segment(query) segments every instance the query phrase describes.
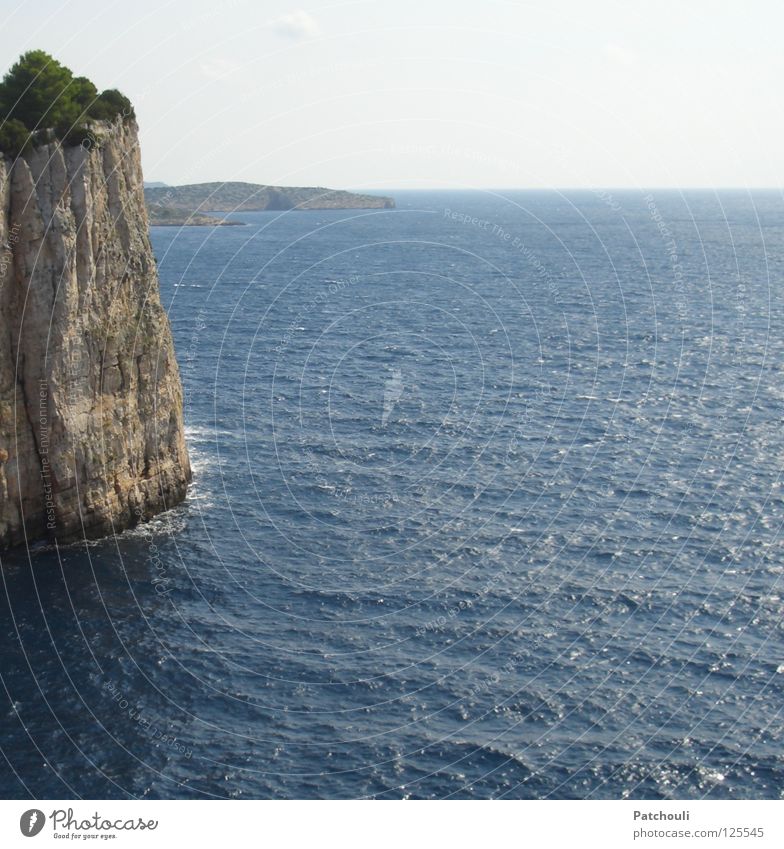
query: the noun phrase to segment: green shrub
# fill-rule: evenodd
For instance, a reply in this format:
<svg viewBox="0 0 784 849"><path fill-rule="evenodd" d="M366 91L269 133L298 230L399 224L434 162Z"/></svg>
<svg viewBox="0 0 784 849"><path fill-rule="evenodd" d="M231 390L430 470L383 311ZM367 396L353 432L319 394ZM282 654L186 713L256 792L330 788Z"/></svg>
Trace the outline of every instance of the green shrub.
<svg viewBox="0 0 784 849"><path fill-rule="evenodd" d="M85 77L74 77L71 71L44 51L34 50L22 55L0 82L0 151L14 157L31 145L44 143L54 137L66 144L83 144L87 138L96 141L86 124L92 120L112 121L120 117L124 121L136 118L129 99L116 90L106 90L99 95L93 83Z"/></svg>
<svg viewBox="0 0 784 849"><path fill-rule="evenodd" d="M94 84L88 79L84 77L78 77L73 79L69 87L69 95L82 112L88 111L98 96L97 90Z"/></svg>
<svg viewBox="0 0 784 849"><path fill-rule="evenodd" d="M33 140L29 131L22 122L16 119L11 119L4 122L0 128L0 151L9 156L16 158L26 150L32 146Z"/></svg>
<svg viewBox="0 0 784 849"><path fill-rule="evenodd" d="M58 128L55 132L56 137L66 146L79 146L92 147L96 142L96 135L88 126L81 124L75 124L70 126Z"/></svg>
<svg viewBox="0 0 784 849"><path fill-rule="evenodd" d="M71 72L43 51L33 50L23 55L12 67L0 83L0 118L14 118L22 122L29 130L56 125L66 119L73 106L73 100L66 92L73 77Z"/></svg>
<svg viewBox="0 0 784 849"><path fill-rule="evenodd" d="M135 119L135 112L129 99L116 89L110 89L102 92L88 110L90 117L99 120L112 120L121 115L125 119Z"/></svg>

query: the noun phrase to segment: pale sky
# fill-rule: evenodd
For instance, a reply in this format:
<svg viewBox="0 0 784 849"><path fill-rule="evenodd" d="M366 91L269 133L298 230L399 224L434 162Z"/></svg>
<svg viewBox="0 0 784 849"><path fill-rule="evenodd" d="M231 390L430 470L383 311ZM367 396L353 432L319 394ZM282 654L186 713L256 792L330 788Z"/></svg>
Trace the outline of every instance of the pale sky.
<svg viewBox="0 0 784 849"><path fill-rule="evenodd" d="M173 183L237 180L284 185L316 185L340 188L515 187L652 187L781 186L784 182L783 7L773 0L571 1L567 0L367 0L309 3L241 0L2 0L0 63L5 71L23 50L41 47L101 88L119 87L134 103L140 124L145 178Z"/></svg>

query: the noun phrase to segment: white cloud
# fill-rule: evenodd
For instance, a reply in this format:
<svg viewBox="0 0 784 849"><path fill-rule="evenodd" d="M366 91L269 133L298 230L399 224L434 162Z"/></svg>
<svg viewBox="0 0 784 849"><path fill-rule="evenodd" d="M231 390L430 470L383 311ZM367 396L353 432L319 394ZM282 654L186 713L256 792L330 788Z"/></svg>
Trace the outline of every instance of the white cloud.
<svg viewBox="0 0 784 849"><path fill-rule="evenodd" d="M203 63L200 66L201 73L210 79L215 80L224 80L233 76L240 68L238 64L232 60L218 57Z"/></svg>
<svg viewBox="0 0 784 849"><path fill-rule="evenodd" d="M280 17L272 21L270 25L275 32L282 36L296 40L302 40L316 37L319 33L319 26L315 19L307 12L303 10L298 10Z"/></svg>

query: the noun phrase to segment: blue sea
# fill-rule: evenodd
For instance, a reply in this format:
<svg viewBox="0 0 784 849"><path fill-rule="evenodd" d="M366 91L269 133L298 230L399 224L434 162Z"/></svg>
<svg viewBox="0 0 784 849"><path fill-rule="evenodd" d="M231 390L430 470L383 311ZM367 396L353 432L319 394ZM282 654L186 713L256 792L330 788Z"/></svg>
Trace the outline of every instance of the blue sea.
<svg viewBox="0 0 784 849"><path fill-rule="evenodd" d="M152 239L186 393L185 418L195 478L186 503L114 540L4 554L0 600L0 796L62 798L784 798L784 536L784 199L776 192L422 192L395 192L397 210L272 211L232 215L246 227L153 229Z"/></svg>

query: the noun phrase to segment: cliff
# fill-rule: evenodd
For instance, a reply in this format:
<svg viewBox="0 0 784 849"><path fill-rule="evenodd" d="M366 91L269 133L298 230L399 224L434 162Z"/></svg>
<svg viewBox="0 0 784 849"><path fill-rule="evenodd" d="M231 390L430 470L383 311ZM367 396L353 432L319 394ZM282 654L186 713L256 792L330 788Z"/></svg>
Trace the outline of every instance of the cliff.
<svg viewBox="0 0 784 849"><path fill-rule="evenodd" d="M136 123L120 118L91 125L91 137L80 145L66 146L57 140L27 151L15 161L0 154L0 548L44 538L94 537L117 532L172 506L183 499L191 473L183 433L181 385L168 320L160 301L156 266L149 242Z"/></svg>
<svg viewBox="0 0 784 849"><path fill-rule="evenodd" d="M395 203L391 197L360 194L339 190L320 188L288 187L277 187L241 182L214 182L179 186L151 187L145 188L145 195L150 212L161 209L192 213L197 211L218 212L305 209L321 210L326 209L394 209Z"/></svg>

